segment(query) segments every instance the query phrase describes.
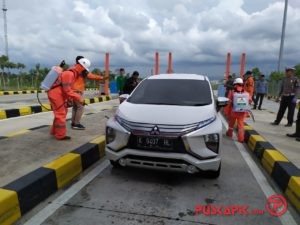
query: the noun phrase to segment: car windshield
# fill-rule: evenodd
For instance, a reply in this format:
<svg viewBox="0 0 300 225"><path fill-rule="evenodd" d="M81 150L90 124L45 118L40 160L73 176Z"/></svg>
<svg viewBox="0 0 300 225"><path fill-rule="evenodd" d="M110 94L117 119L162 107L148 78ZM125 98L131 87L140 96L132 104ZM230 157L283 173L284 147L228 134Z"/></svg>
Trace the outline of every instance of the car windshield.
<svg viewBox="0 0 300 225"><path fill-rule="evenodd" d="M212 104L212 100L209 82L205 80L179 79L149 79L143 81L135 90L127 101L131 103L138 104L144 104L167 105L171 105L194 106L200 106Z"/></svg>

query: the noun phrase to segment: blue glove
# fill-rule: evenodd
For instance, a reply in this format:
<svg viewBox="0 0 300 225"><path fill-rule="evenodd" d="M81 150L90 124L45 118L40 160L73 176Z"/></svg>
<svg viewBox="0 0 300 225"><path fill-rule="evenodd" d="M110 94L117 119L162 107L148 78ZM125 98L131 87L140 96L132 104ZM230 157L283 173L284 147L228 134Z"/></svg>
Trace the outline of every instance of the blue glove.
<svg viewBox="0 0 300 225"><path fill-rule="evenodd" d="M292 99L292 103L295 104L296 104L297 100L297 98L295 97Z"/></svg>

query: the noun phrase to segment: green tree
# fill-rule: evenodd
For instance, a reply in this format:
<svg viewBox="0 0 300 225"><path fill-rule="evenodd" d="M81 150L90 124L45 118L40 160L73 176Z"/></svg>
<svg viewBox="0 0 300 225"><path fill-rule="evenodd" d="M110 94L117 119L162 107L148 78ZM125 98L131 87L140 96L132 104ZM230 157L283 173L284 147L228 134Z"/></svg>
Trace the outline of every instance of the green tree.
<svg viewBox="0 0 300 225"><path fill-rule="evenodd" d="M19 71L19 75L17 80L18 82L18 90L20 90L20 86L22 89L23 85L23 76L22 71L25 67L25 65L21 63L18 63L17 62L16 67Z"/></svg>
<svg viewBox="0 0 300 225"><path fill-rule="evenodd" d="M38 84L38 82L40 75L40 65L38 62L35 66L36 75L35 78L35 82L34 87L36 88Z"/></svg>
<svg viewBox="0 0 300 225"><path fill-rule="evenodd" d="M1 87L3 85L4 90L6 86L5 82L5 78L4 71L5 73L5 68L7 68L9 60L9 58L7 56L3 55L0 58L0 63L1 73L1 77L0 79L2 79L2 83Z"/></svg>
<svg viewBox="0 0 300 225"><path fill-rule="evenodd" d="M300 80L300 63L295 66L296 72L295 70L295 74Z"/></svg>
<svg viewBox="0 0 300 225"><path fill-rule="evenodd" d="M252 69L253 76L256 81L259 77L261 73L259 69L259 68L256 67Z"/></svg>
<svg viewBox="0 0 300 225"><path fill-rule="evenodd" d="M280 72L275 71L271 72L270 76L270 80L278 81L279 80L283 79L285 75L284 72Z"/></svg>

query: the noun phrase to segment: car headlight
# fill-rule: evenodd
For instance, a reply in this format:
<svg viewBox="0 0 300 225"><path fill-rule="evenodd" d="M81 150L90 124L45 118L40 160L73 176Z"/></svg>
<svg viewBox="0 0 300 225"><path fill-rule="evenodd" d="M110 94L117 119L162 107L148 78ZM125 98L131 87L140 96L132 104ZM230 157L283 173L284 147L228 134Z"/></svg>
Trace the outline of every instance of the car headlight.
<svg viewBox="0 0 300 225"><path fill-rule="evenodd" d="M207 148L214 152L218 154L219 150L219 134L215 133L214 134L210 134L202 136L204 137L204 140Z"/></svg>
<svg viewBox="0 0 300 225"><path fill-rule="evenodd" d="M114 141L116 137L116 132L113 128L109 127L106 127L106 144L108 144Z"/></svg>
<svg viewBox="0 0 300 225"><path fill-rule="evenodd" d="M206 120L199 122L198 125L197 129L203 128L204 127L208 125L216 120L216 116L214 116Z"/></svg>

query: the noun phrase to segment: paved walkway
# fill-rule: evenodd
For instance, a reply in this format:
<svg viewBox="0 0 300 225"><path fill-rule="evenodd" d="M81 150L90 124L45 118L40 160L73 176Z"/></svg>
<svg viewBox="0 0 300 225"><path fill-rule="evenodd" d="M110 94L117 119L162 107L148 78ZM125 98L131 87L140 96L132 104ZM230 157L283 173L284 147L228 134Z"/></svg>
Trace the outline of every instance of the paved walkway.
<svg viewBox="0 0 300 225"><path fill-rule="evenodd" d="M274 126L269 123L274 121L276 117L279 107L279 103L269 100L265 98L263 102L262 109L264 110L252 110L256 121L255 123L251 118L247 118L245 121L251 126L262 136L268 141L277 149L282 153L293 163L300 169L300 142L296 142L294 138L290 138L285 135L288 133L295 133L295 122L292 127L286 127L283 125L287 124L286 113L279 126ZM295 121L297 114L297 108L295 111Z"/></svg>

